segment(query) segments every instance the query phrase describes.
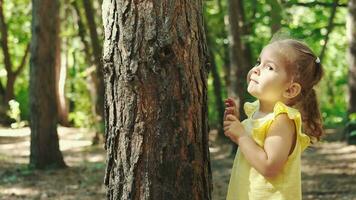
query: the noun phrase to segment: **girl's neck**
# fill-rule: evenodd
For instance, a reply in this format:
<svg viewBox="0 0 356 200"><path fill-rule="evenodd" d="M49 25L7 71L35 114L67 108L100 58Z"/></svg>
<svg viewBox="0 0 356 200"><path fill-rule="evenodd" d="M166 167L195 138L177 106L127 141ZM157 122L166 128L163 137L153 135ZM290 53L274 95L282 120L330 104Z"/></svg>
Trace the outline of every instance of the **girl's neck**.
<svg viewBox="0 0 356 200"><path fill-rule="evenodd" d="M263 101L259 100L259 112L262 113L269 113L273 112L274 106L276 102Z"/></svg>

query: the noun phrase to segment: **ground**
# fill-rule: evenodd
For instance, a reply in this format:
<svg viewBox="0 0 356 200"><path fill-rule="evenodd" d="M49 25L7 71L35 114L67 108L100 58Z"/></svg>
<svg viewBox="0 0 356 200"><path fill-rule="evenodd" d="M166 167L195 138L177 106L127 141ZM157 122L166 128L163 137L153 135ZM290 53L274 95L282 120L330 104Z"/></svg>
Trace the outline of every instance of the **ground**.
<svg viewBox="0 0 356 200"><path fill-rule="evenodd" d="M9 200L28 199L32 200L53 199L70 200L105 199L105 188L103 185L103 176L105 168L105 152L102 144L94 146L90 145L93 134L84 129L67 128L61 127L58 130L60 137L60 144L64 157L65 161L69 167L61 170L49 170L45 171L29 170L27 167L29 152L29 129L27 128L13 130L14 129L0 129L0 199ZM302 173L303 199L307 200L311 199L316 200L320 199L327 200L356 200L356 146L348 145L344 142L340 142L340 130L335 129L327 130L331 136L319 143L306 150L302 158ZM227 144L219 145L211 143L211 160L213 176L213 200L221 200L225 199L226 191L233 160L233 156L230 155L231 147Z"/></svg>

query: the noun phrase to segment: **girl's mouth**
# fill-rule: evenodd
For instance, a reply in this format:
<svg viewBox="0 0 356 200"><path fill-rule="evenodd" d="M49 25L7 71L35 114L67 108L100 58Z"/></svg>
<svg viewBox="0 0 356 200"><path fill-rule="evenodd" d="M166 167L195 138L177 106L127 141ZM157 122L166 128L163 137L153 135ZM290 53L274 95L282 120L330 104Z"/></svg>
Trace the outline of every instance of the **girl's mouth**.
<svg viewBox="0 0 356 200"><path fill-rule="evenodd" d="M258 83L258 82L252 79L251 80L251 81L256 83L257 85Z"/></svg>

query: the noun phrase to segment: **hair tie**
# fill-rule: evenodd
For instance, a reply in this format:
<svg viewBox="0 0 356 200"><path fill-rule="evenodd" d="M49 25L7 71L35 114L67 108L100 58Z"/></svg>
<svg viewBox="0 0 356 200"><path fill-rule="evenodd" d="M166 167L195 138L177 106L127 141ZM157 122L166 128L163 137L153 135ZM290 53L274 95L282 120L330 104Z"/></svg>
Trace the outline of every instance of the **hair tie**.
<svg viewBox="0 0 356 200"><path fill-rule="evenodd" d="M318 58L317 56L315 62L319 64L320 62L319 56Z"/></svg>

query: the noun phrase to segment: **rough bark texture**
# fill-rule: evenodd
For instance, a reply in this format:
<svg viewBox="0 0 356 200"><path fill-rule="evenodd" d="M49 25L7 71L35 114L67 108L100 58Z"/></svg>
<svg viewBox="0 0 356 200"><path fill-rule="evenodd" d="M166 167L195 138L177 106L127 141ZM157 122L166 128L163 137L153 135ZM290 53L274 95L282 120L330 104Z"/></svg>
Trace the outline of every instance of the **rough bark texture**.
<svg viewBox="0 0 356 200"><path fill-rule="evenodd" d="M349 95L348 104L349 113L355 113L356 111L356 0L350 0L349 3L349 13L347 23L349 47L349 71L348 75Z"/></svg>
<svg viewBox="0 0 356 200"><path fill-rule="evenodd" d="M41 169L50 167L55 168L66 167L59 148L57 129L57 119L58 115L55 91L55 76L56 52L57 46L59 15L58 17L59 4L59 0L32 0L32 33L31 50L30 73L30 109L31 143L30 166Z"/></svg>
<svg viewBox="0 0 356 200"><path fill-rule="evenodd" d="M105 182L107 189L107 199L125 200L129 199L148 200L184 199L188 200L197 199L206 200L211 198L212 183L208 143L207 104L207 54L202 15L202 1L184 1L170 0L142 1L104 0L102 6L105 32L104 51L105 109L107 164Z"/></svg>

